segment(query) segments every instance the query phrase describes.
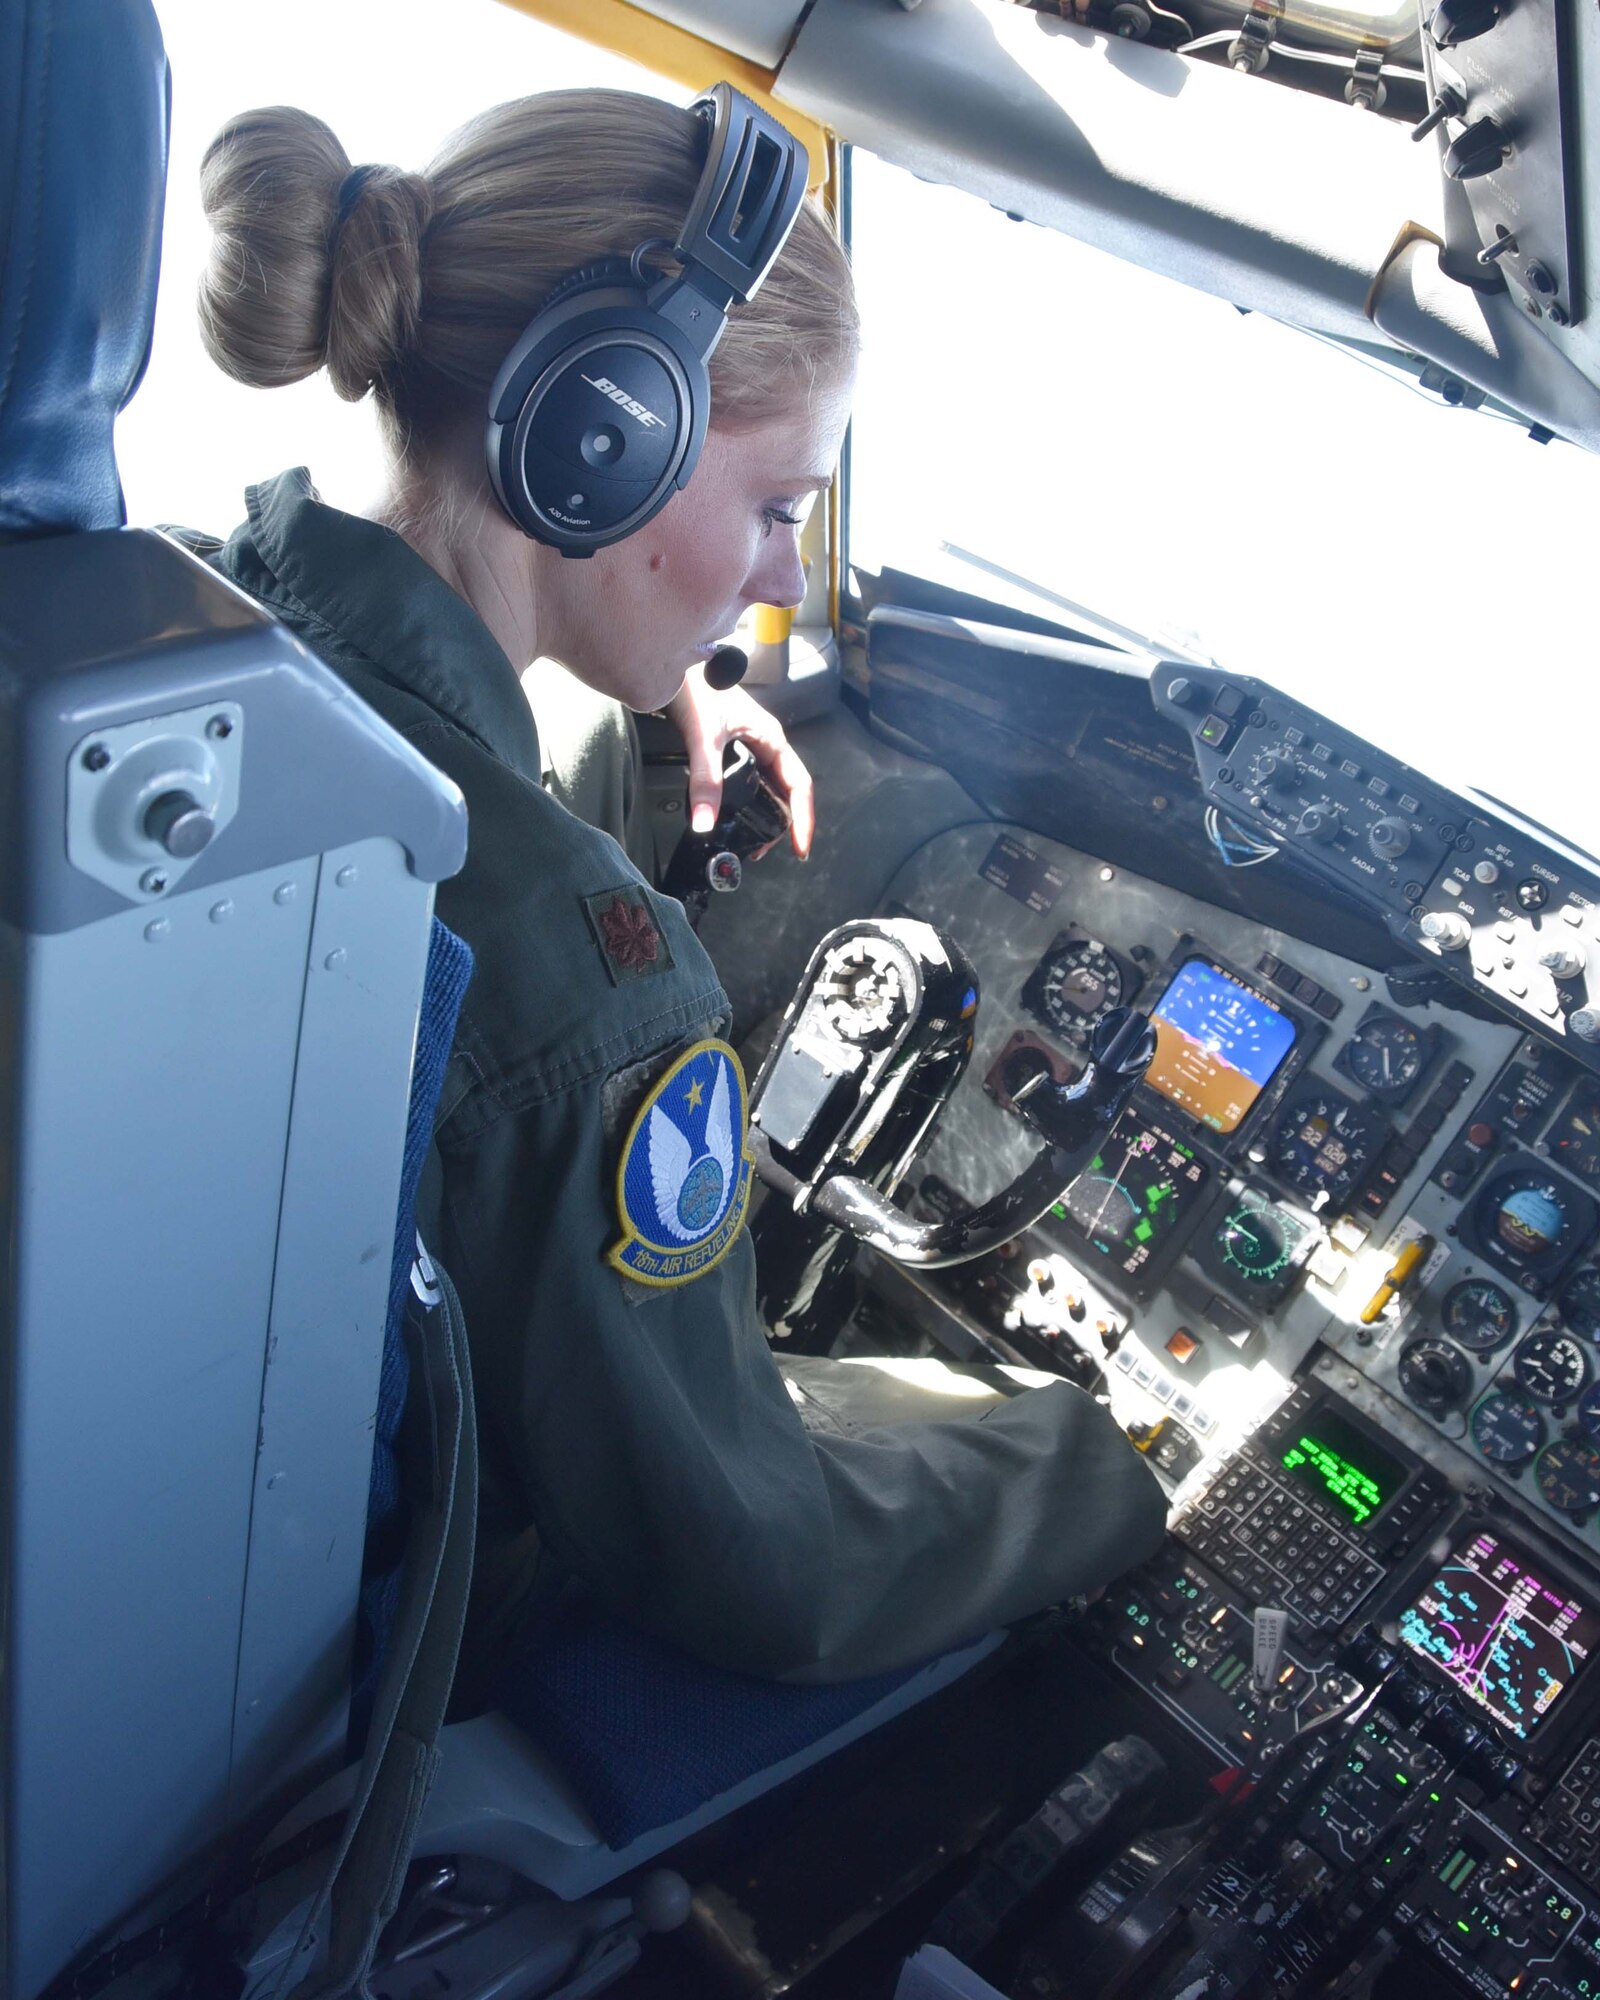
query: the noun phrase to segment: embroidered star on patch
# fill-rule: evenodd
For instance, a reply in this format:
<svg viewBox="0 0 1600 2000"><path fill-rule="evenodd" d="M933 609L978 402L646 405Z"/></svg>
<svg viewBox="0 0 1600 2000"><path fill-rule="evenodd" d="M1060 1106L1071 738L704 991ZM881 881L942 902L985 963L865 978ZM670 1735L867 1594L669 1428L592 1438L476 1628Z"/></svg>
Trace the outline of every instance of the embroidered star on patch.
<svg viewBox="0 0 1600 2000"><path fill-rule="evenodd" d="M671 951L641 884L626 884L583 899L584 909L614 985L619 985L668 970L674 963Z"/></svg>

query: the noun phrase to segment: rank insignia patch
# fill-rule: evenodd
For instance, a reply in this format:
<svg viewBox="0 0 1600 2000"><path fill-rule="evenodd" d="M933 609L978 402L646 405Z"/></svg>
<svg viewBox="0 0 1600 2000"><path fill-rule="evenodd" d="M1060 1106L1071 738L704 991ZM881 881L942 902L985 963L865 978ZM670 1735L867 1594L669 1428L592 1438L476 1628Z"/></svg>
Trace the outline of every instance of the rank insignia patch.
<svg viewBox="0 0 1600 2000"><path fill-rule="evenodd" d="M666 971L674 965L670 948L641 884L626 884L583 899L584 909L614 985L618 985Z"/></svg>
<svg viewBox="0 0 1600 2000"><path fill-rule="evenodd" d="M721 1040L707 1039L692 1046L654 1083L635 1117L622 1151L617 1176L617 1205L623 1236L607 1253L609 1263L635 1281L652 1286L675 1286L704 1274L728 1252L742 1225L750 1194L752 1162L745 1144L747 1086L736 1054Z"/></svg>

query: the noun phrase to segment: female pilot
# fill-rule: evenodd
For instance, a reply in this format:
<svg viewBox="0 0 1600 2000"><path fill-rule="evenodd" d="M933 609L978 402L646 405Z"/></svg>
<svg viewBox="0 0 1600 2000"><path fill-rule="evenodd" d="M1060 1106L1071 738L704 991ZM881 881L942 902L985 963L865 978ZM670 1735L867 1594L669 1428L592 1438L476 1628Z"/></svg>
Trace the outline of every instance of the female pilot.
<svg viewBox="0 0 1600 2000"><path fill-rule="evenodd" d="M457 1282L472 1351L484 1475L468 1662L499 1658L557 1582L575 1576L625 1617L720 1665L796 1680L839 1680L910 1664L1105 1580L1151 1553L1164 1527L1160 1488L1100 1405L1067 1383L973 1405L980 1419L875 1423L868 1403L807 1429L755 1313L742 1076L726 1042L727 998L679 906L650 889L617 846L542 789L539 741L518 674L545 659L636 711L663 707L751 603L793 604L803 589L795 536L801 507L829 481L843 435L858 335L848 267L820 212L806 205L761 290L733 312L711 363L711 427L689 484L637 533L576 562L524 534L497 500L484 458L489 391L507 354L562 277L591 261L678 239L702 170L706 127L693 113L622 93L590 90L523 99L484 114L455 136L424 174L356 167L324 124L291 108L246 113L217 136L201 174L215 245L200 304L209 350L232 376L267 387L326 370L341 396L377 398L393 470L387 500L370 520L323 506L302 470L249 489L246 521L214 558L462 788L470 813L470 857L437 906L476 955L418 1208L421 1233ZM781 759L782 737L745 713L760 752Z"/></svg>

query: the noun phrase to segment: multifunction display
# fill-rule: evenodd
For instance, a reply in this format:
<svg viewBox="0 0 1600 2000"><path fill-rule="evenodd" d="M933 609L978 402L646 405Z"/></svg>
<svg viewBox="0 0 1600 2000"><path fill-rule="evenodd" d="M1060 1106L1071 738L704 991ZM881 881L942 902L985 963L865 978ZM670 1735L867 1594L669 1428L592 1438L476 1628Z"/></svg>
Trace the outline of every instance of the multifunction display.
<svg viewBox="0 0 1600 2000"><path fill-rule="evenodd" d="M1070 1185L1051 1213L1111 1261L1135 1290L1150 1282L1181 1244L1210 1171L1189 1146L1151 1120L1126 1111L1102 1149Z"/></svg>
<svg viewBox="0 0 1600 2000"><path fill-rule="evenodd" d="M1310 1489L1358 1527L1373 1518L1399 1491L1407 1476L1405 1465L1364 1432L1331 1410L1323 1407L1286 1432L1279 1447L1281 1465L1291 1478Z"/></svg>
<svg viewBox="0 0 1600 2000"><path fill-rule="evenodd" d="M1233 1133L1291 1054L1297 1035L1296 1024L1268 999L1210 960L1191 956L1179 968L1151 1013L1158 1045L1145 1082L1218 1133Z"/></svg>
<svg viewBox="0 0 1600 2000"><path fill-rule="evenodd" d="M1587 1662L1600 1634L1600 1615L1550 1579L1516 1547L1482 1531L1451 1552L1431 1582L1400 1619L1399 1636L1405 1644L1441 1668L1460 1690L1516 1736L1526 1738L1541 1724Z"/></svg>

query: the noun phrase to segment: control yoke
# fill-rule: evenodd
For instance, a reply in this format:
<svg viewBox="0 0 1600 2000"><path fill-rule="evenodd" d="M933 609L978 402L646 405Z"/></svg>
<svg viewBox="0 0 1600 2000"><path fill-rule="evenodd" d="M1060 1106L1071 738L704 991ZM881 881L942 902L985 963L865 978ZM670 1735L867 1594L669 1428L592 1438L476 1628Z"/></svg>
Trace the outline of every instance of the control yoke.
<svg viewBox="0 0 1600 2000"><path fill-rule="evenodd" d="M1148 1068L1156 1045L1148 1018L1126 1007L1110 1013L1096 1032L1086 1070L1065 1086L1043 1071L1016 1095L1016 1107L1045 1141L1044 1148L1008 1187L961 1215L919 1223L890 1199L970 1058L978 999L976 979L962 951L931 926L909 918L848 923L823 939L787 1012L779 1038L756 1080L750 1131L757 1172L770 1187L788 1197L794 1213L844 1232L895 1262L926 1268L962 1262L993 1250L1042 1218L1092 1158Z"/></svg>

